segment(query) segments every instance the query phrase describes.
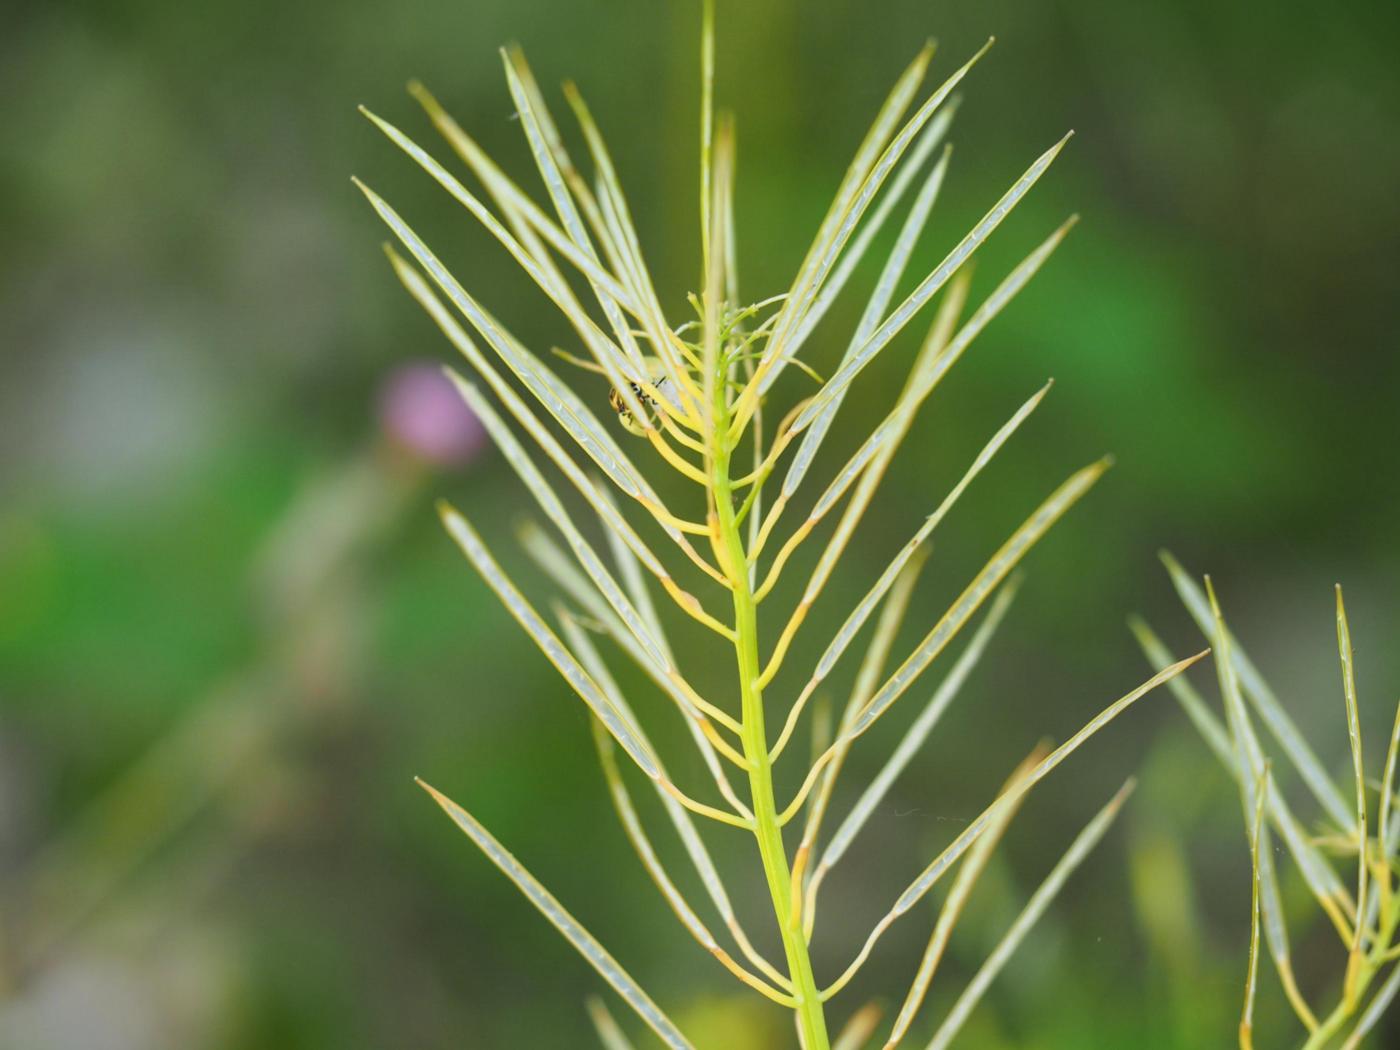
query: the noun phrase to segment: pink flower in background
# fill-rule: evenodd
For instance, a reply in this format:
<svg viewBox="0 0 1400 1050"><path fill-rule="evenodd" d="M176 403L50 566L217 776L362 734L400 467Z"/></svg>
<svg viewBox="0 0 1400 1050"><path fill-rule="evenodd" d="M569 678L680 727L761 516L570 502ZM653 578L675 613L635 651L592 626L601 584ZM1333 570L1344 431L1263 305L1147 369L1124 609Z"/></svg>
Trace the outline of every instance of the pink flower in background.
<svg viewBox="0 0 1400 1050"><path fill-rule="evenodd" d="M446 465L462 465L475 459L487 443L487 436L481 424L436 363L418 361L396 368L384 381L379 398L379 419L385 434L393 444L431 463Z"/></svg>

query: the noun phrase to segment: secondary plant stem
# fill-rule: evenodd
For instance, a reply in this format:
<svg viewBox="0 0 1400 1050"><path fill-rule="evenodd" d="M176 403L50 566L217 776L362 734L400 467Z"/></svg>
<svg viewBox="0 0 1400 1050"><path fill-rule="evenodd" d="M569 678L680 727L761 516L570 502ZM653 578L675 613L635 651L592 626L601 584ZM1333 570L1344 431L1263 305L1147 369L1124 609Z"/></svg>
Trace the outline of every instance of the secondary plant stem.
<svg viewBox="0 0 1400 1050"><path fill-rule="evenodd" d="M1305 1043L1303 1050L1323 1050L1336 1038L1358 1010L1367 987L1385 963L1385 954L1400 923L1400 908L1395 907L1399 898L1392 898L1379 914L1379 928L1374 939L1375 948L1363 958L1350 990L1345 990L1341 1000L1331 1014L1325 1018Z"/></svg>
<svg viewBox="0 0 1400 1050"><path fill-rule="evenodd" d="M711 459L712 481L720 540L731 582L735 617L735 642L742 702L742 746L750 767L750 784L755 833L784 948L795 998L798 1024L805 1050L830 1050L821 1000L816 986L800 915L792 908L791 877L775 803L762 700L755 603L749 579L747 556L733 504L730 465L729 411L722 382L715 395L716 418Z"/></svg>

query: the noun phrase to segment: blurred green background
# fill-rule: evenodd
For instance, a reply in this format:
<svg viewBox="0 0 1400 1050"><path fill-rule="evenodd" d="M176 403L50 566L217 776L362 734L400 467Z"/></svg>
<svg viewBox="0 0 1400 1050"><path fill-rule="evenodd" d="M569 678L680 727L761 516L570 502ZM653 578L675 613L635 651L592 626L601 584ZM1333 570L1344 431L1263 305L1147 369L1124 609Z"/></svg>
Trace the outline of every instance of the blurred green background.
<svg viewBox="0 0 1400 1050"><path fill-rule="evenodd" d="M490 450L437 470L385 435L384 388L406 362L451 360L451 349L399 288L378 249L385 232L348 180L355 172L395 203L494 312L540 350L568 335L496 244L354 111L364 101L446 157L402 85L419 76L522 183L531 170L495 47L518 39L545 85L576 78L610 139L663 295L679 320L698 268L695 167L697 2L529 0L171 4L137 0L19 5L0 40L0 339L0 1044L18 1050L592 1046L581 1001L598 981L411 782L419 773L473 809L707 1047L788 1046L792 1031L693 948L637 865L610 811L580 707L440 532L430 501L447 495L474 516L532 595L547 593L510 538L529 498ZM1029 578L993 650L830 886L816 966L834 974L915 871L973 815L1040 736L1063 737L1146 674L1123 619L1143 612L1180 653L1200 646L1154 555L1163 545L1216 580L1232 623L1320 751L1342 771L1348 762L1329 587L1348 586L1370 760L1378 769L1400 682L1400 360L1395 307L1400 278L1400 6L1384 1L1299 6L1216 2L720 0L719 102L738 113L740 254L746 299L785 287L883 93L928 35L939 38L938 79L994 32L1000 42L966 83L951 174L911 271L926 272L1036 155L1072 126L1077 138L977 261L976 298L1071 211L1085 218L1033 286L987 332L928 406L797 655L807 659L1000 422L1049 375L1055 392L942 529L902 650L1041 497L1075 468L1111 450L1118 466L1028 560ZM926 1010L937 1016L1074 833L1127 774L1141 773L1138 796L964 1031L965 1047L1205 1047L1232 1043L1248 943L1249 860L1235 791L1164 691L1135 709L1037 791L971 909ZM896 928L848 994L845 1010L875 995L897 1003L932 922L931 902ZM829 447L845 448L892 400L912 349L912 332L857 384ZM1334 994L1341 954L1291 882L1299 976L1315 1003ZM742 846L727 868L740 909L771 945L762 879ZM839 354L862 301L842 298L809 355L819 369ZM1275 981L1263 978L1261 1044L1295 1042ZM856 748L842 801L876 769L892 735Z"/></svg>

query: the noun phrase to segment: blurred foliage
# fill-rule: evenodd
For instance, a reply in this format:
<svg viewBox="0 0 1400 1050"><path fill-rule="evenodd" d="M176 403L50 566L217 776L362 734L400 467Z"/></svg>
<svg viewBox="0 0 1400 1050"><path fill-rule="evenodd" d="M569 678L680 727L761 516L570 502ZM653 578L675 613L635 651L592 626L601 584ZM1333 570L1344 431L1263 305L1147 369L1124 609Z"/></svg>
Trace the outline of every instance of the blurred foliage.
<svg viewBox="0 0 1400 1050"><path fill-rule="evenodd" d="M489 150L523 173L528 163L494 47L517 38L543 79L577 78L611 141L664 295L678 307L695 280L695 5L634 0L169 5L142 1L21 3L0 40L0 229L0 782L0 959L16 1049L588 1046L582 1002L592 976L411 785L421 772L464 801L710 1045L781 1045L790 1035L730 998L726 978L679 937L617 830L591 757L581 710L443 537L428 504L440 492L481 511L500 550L526 497L489 453L461 471L428 473L384 449L374 400L394 366L450 351L398 289L376 246L382 231L347 179L353 171L384 188L473 290L533 345L563 338L497 248L353 111L362 100L429 139L402 85L420 76ZM1035 4L721 0L720 101L739 113L741 269L749 298L770 293L799 260L857 139L892 78L930 33L942 43L935 76L995 32L1000 42L967 84L949 182L913 269L927 269L1038 151L1074 126L1073 145L977 263L983 288L1070 210L1086 218L1048 268L942 389L886 488L843 572L862 587L1009 410L1052 373L1054 395L948 525L912 612L913 630L945 605L978 557L1070 469L1112 449L1118 468L1040 549L996 651L869 830L868 852L830 887L852 905L827 931L832 968L848 944L1043 733L1065 735L1142 675L1123 615L1140 610L1184 648L1190 632L1152 556L1164 544L1229 585L1234 623L1324 758L1346 768L1341 699L1327 660L1326 587L1344 580L1353 611L1366 736L1384 740L1400 666L1400 579L1396 287L1400 280L1400 7L1380 0L1313 6L1063 0ZM1249 862L1232 785L1164 697L1135 712L1029 807L970 912L940 993L949 997L1100 798L1140 766L1145 788L966 1029L967 1047L1221 1046L1236 1020L1248 932ZM251 715L257 734L214 732L189 784L230 763L210 798L130 794L131 820L168 819L173 831L131 869L105 870L102 835L78 868L113 887L81 915L42 905L31 875L123 793L136 762L226 705ZM328 519L344 543L301 590L277 549L294 519L359 469L377 492ZM861 989L900 989L926 933L913 923L884 944ZM853 389L849 417L883 411L900 380L898 353ZM1336 970L1320 927L1295 931L1300 983L1315 988ZM1259 1045L1291 1037L1278 987L1262 982ZM832 330L850 330L855 297L833 311ZM291 548L316 557L323 521ZM737 901L762 917L762 893Z"/></svg>

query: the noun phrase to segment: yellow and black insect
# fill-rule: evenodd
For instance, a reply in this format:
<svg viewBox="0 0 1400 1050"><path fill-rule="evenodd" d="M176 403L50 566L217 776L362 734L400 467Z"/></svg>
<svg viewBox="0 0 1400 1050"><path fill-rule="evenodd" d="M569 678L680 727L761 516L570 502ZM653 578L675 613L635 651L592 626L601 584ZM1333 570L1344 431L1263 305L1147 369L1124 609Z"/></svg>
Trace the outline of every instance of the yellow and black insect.
<svg viewBox="0 0 1400 1050"><path fill-rule="evenodd" d="M679 410L679 399L672 380L660 359L654 356L645 356L640 363L648 380L644 383L628 379L627 385L635 401L645 413L645 420L639 420L629 407L622 389L613 386L608 392L608 404L615 413L621 426L635 436L646 436L648 423L654 426L660 422L662 409L657 397L665 400L674 413ZM738 362L753 359L752 343L758 338L766 338L769 323L765 323L754 333L747 335L721 359L720 369L731 376L726 383L735 390L741 388L731 374ZM602 366L556 347L551 350L556 356L581 369L599 375L607 374ZM788 360L819 383L825 381L805 363L794 357ZM699 373L691 354L691 366L686 368L692 379L699 382ZM721 332L721 342L728 342L733 330L727 325ZM756 307L749 307L734 316L739 319L748 316ZM693 322L676 330L677 335L692 326ZM766 300L757 307L769 305L772 300ZM686 344L698 354L700 348Z"/></svg>
<svg viewBox="0 0 1400 1050"><path fill-rule="evenodd" d="M646 428L635 417L617 388L610 388L608 395L608 403L616 414L622 427L630 433L639 436L645 436ZM629 383L633 394L637 401L647 413L648 421L655 422L657 418L657 402L637 383ZM651 386L660 393L667 381L660 360L654 357L647 357L643 362L651 379Z"/></svg>
<svg viewBox="0 0 1400 1050"><path fill-rule="evenodd" d="M617 387L608 390L608 402L624 429L637 436L645 436L647 430L628 407L624 396ZM673 401L675 397L667 390L669 379L659 358L649 356L643 358L642 364L646 374L650 379L650 389ZM628 384L635 399L645 412L648 422L655 423L659 420L658 402L640 383L629 380ZM551 349L555 355L573 365L594 374L605 375L605 370L595 362L586 360L556 347Z"/></svg>

